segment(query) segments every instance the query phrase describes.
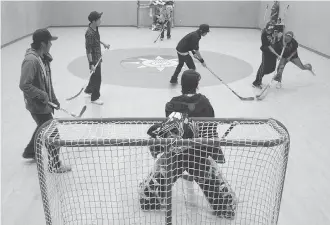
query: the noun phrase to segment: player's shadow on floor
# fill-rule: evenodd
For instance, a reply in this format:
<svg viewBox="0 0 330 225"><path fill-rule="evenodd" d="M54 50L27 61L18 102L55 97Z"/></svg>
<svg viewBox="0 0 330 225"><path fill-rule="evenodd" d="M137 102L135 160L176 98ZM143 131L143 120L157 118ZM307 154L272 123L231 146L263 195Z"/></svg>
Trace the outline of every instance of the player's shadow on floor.
<svg viewBox="0 0 330 225"><path fill-rule="evenodd" d="M24 161L24 165L30 166L31 165L36 165L37 161L36 159L30 159L32 160L28 160Z"/></svg>

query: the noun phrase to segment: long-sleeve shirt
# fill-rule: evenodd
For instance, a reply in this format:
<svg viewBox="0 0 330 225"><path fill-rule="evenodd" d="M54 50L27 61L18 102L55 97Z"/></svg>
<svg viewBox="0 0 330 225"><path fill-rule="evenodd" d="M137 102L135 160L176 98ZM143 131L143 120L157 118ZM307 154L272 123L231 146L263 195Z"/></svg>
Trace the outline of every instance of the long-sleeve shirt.
<svg viewBox="0 0 330 225"><path fill-rule="evenodd" d="M85 34L85 42L86 54L91 54L92 56L92 62L95 63L100 59L102 55L101 50L100 35L98 29L98 27L96 31L94 30L89 26Z"/></svg>

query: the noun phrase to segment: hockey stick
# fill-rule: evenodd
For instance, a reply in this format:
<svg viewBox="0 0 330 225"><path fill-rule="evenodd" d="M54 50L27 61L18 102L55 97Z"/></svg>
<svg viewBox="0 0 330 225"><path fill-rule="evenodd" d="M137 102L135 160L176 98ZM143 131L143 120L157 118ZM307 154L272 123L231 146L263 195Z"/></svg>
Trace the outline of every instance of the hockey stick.
<svg viewBox="0 0 330 225"><path fill-rule="evenodd" d="M268 9L268 5L267 3L266 9L264 15L264 24L266 20L266 16Z"/></svg>
<svg viewBox="0 0 330 225"><path fill-rule="evenodd" d="M253 101L256 99L253 97L243 97L239 95L231 88L230 88L228 84L226 83L219 77L208 67L206 66L207 69L219 80L230 90L239 98L241 99L239 100L246 101Z"/></svg>
<svg viewBox="0 0 330 225"><path fill-rule="evenodd" d="M79 115L77 115L66 110L67 109L60 108L55 104L51 102L48 102L48 104L54 108L62 111L73 117L78 118L79 118L83 115L87 108L87 106L85 105L80 112Z"/></svg>
<svg viewBox="0 0 330 225"><path fill-rule="evenodd" d="M239 124L239 122L235 121L234 121L223 135L221 138L223 139L228 136L228 135L232 130L235 126Z"/></svg>
<svg viewBox="0 0 330 225"><path fill-rule="evenodd" d="M75 95L71 97L66 99L68 101L72 100L79 96L85 88L85 86L83 86L79 92ZM97 67L102 58L102 56L101 56L96 65L95 68ZM96 71L91 71L90 73L90 77L94 72Z"/></svg>
<svg viewBox="0 0 330 225"><path fill-rule="evenodd" d="M156 40L153 42L156 43L157 42L162 33L165 29L165 25L167 25L168 21L166 21L166 22L162 27L162 29Z"/></svg>
<svg viewBox="0 0 330 225"><path fill-rule="evenodd" d="M277 67L275 69L275 73L274 71L275 75L272 78L270 82L268 84L261 92L259 95L256 95L256 99L259 100L265 99L263 98L267 95L264 95L262 98L262 96L270 87L277 74L277 71L280 64L280 60L282 59L283 54L286 47L286 43L283 47L280 57ZM283 41L284 43L284 38Z"/></svg>

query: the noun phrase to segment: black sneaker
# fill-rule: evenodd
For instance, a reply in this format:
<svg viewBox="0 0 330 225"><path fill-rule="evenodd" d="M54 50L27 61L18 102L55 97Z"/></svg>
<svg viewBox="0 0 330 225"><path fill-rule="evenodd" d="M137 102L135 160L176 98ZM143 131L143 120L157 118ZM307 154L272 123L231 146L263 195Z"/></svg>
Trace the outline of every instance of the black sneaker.
<svg viewBox="0 0 330 225"><path fill-rule="evenodd" d="M253 83L252 86L255 88L262 89L262 85L257 85Z"/></svg>
<svg viewBox="0 0 330 225"><path fill-rule="evenodd" d="M160 39L162 42L164 38L160 38Z"/></svg>
<svg viewBox="0 0 330 225"><path fill-rule="evenodd" d="M23 154L22 155L23 158L28 159L35 159L35 153L33 148L26 147L24 150Z"/></svg>
<svg viewBox="0 0 330 225"><path fill-rule="evenodd" d="M178 82L178 81L177 77L173 77L172 75L172 79L171 77L170 83L175 84L179 83Z"/></svg>
<svg viewBox="0 0 330 225"><path fill-rule="evenodd" d="M167 36L167 39L171 39L171 36Z"/></svg>
<svg viewBox="0 0 330 225"><path fill-rule="evenodd" d="M35 159L35 153L33 153L23 152L22 157L26 159Z"/></svg>

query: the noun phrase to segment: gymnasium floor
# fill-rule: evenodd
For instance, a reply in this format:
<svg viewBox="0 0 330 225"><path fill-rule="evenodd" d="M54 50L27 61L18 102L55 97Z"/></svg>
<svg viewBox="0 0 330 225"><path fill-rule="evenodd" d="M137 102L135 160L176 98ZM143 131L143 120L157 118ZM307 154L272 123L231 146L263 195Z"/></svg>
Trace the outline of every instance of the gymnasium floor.
<svg viewBox="0 0 330 225"><path fill-rule="evenodd" d="M319 225L330 224L330 216L327 212L330 206L329 148L326 141L329 136L330 120L330 106L329 102L330 90L330 60L299 47L299 54L303 62L310 62L316 70L316 78L307 71L302 71L290 63L284 71L283 89L279 90L272 88L265 100L260 102L242 102L204 68L196 62L197 68L202 76L200 91L209 98L214 107L217 117L275 118L283 123L291 134L291 147L279 221L279 225L290 225L294 224L305 225L310 224ZM158 34L148 29L124 28L101 28L101 41L111 44L111 50L104 53L103 74L101 91L103 106L89 104L82 96L68 103L64 99L76 93L86 82L88 75L84 45L84 28L50 28L51 33L60 37L53 44L51 52L54 58L52 68L54 87L61 106L73 112L78 112L85 103L88 108L83 118L118 117L164 117L164 104L172 97L180 94L180 88L170 88L168 81L175 68L171 62L176 58L174 49L180 38L195 28L175 28L172 32L172 39L157 43L153 43ZM35 164L23 159L21 155L36 126L29 113L25 109L22 94L19 88L20 68L26 50L31 42L31 36L6 47L1 50L2 116L2 144L1 148L2 166L2 224L11 225L27 225L44 224L44 217L36 168ZM260 43L260 31L247 29L214 29L200 41L201 52L208 66L226 81L234 89L243 96L252 96L256 94L251 85L261 60ZM143 63L148 60L165 58L168 66ZM67 117L63 112L56 112L55 117ZM264 83L268 82L271 76L266 76Z"/></svg>

